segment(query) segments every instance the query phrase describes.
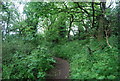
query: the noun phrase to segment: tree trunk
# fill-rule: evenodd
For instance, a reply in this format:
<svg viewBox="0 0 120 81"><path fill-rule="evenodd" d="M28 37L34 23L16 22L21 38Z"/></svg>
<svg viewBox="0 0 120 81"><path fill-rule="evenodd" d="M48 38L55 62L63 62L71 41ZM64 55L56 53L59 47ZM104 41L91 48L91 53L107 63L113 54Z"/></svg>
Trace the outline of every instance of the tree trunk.
<svg viewBox="0 0 120 81"><path fill-rule="evenodd" d="M7 11L8 16L7 21L6 31L6 35L9 34L9 25L10 17L10 13L11 12Z"/></svg>
<svg viewBox="0 0 120 81"><path fill-rule="evenodd" d="M93 15L92 24L92 28L94 28L95 18L94 20L95 13L94 6L94 2L92 2L92 11L93 9L92 17ZM95 0L93 0L93 1L94 1Z"/></svg>
<svg viewBox="0 0 120 81"><path fill-rule="evenodd" d="M98 23L99 21L98 30L98 38L97 36L98 40L98 41L102 40L105 34L104 33L105 26L106 22L105 24L105 18L104 13L105 15L106 2L102 2L102 0L101 0L100 5L101 10L102 12L100 16L99 15L99 19ZM105 1L106 1L107 0L105 0Z"/></svg>
<svg viewBox="0 0 120 81"><path fill-rule="evenodd" d="M71 15L70 19L70 23L68 31L68 40L70 40L70 34L71 28L73 21L73 15Z"/></svg>
<svg viewBox="0 0 120 81"><path fill-rule="evenodd" d="M99 23L98 27L99 25L98 30L98 34L97 38L99 41L103 39L104 33L104 21L103 16L100 16Z"/></svg>
<svg viewBox="0 0 120 81"><path fill-rule="evenodd" d="M80 40L81 39L80 34L81 32L79 26L78 29L78 40Z"/></svg>

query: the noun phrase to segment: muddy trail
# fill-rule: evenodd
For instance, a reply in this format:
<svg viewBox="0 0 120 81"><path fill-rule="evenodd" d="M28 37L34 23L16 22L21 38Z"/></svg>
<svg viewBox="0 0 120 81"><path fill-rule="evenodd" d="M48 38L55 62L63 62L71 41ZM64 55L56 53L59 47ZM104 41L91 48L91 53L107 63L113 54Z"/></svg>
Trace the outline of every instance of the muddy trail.
<svg viewBox="0 0 120 81"><path fill-rule="evenodd" d="M58 78L60 80L61 79L65 79L63 80L68 79L69 75L69 63L65 60L64 60L61 58L54 57L56 58L54 58L56 61L55 65L54 63L54 68L47 72L47 74L46 81L50 81L50 79L53 79L51 81L58 81ZM57 80L55 80L55 79L56 79Z"/></svg>

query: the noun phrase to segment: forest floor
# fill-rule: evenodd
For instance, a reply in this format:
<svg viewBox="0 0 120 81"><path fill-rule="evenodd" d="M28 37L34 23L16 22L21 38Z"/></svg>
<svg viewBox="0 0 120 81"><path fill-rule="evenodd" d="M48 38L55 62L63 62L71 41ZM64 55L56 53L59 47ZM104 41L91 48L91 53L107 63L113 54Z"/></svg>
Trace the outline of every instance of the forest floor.
<svg viewBox="0 0 120 81"><path fill-rule="evenodd" d="M64 60L61 58L55 57L54 60L55 58L56 62L54 65L55 67L49 71L47 73L47 77L48 75L47 79L68 79L69 75L69 63L65 60Z"/></svg>

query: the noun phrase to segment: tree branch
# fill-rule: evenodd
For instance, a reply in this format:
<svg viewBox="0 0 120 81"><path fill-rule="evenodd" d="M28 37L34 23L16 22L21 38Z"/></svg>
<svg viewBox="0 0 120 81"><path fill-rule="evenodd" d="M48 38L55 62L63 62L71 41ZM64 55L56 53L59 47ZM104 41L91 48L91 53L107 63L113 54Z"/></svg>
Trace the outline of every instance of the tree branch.
<svg viewBox="0 0 120 81"><path fill-rule="evenodd" d="M107 30L105 30L106 38L106 42L111 49L112 47L109 43L108 39Z"/></svg>
<svg viewBox="0 0 120 81"><path fill-rule="evenodd" d="M113 3L111 0L110 4L106 9L110 8Z"/></svg>
<svg viewBox="0 0 120 81"><path fill-rule="evenodd" d="M90 15L87 10L83 9L83 7L78 4L80 3L77 2L73 2L76 3L78 7L82 10L89 16L90 16Z"/></svg>

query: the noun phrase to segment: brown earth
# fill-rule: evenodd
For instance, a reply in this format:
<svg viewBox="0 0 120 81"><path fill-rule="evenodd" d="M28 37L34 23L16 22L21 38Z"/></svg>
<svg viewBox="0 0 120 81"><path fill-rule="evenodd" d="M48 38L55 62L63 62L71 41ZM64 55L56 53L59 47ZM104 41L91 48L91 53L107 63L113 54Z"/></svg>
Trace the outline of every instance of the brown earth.
<svg viewBox="0 0 120 81"><path fill-rule="evenodd" d="M56 57L54 58L56 60L56 63L54 64L55 67L54 68L47 72L47 76L46 79L47 81L50 81L50 79L54 79L54 80L51 80L51 81L59 81L58 79L64 79L62 81L64 80L66 81L65 79L68 79L69 76L69 63L66 60L63 60L64 59L58 58ZM56 80L55 80L56 79Z"/></svg>

